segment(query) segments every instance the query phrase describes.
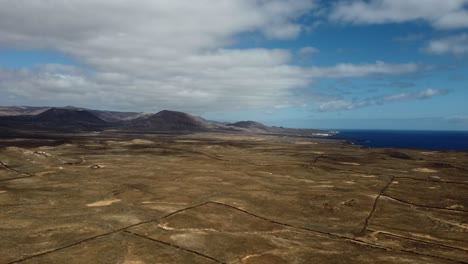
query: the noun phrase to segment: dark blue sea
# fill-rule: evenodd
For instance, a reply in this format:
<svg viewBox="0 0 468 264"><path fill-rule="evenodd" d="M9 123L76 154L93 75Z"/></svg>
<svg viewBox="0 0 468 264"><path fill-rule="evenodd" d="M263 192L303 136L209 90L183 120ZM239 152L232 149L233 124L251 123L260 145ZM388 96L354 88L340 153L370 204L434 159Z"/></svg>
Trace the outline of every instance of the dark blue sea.
<svg viewBox="0 0 468 264"><path fill-rule="evenodd" d="M340 133L330 138L347 140L353 144L364 146L373 147L398 148L434 150L459 150L468 151L468 131L419 131L385 130L338 130Z"/></svg>

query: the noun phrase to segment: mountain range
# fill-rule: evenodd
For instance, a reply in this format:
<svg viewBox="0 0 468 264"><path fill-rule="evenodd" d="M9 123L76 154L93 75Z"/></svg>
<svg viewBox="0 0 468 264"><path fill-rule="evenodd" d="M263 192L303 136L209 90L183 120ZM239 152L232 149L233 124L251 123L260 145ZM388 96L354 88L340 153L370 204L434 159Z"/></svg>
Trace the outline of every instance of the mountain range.
<svg viewBox="0 0 468 264"><path fill-rule="evenodd" d="M0 107L0 128L11 129L17 128L28 129L37 129L49 131L66 131L70 132L85 131L100 131L108 129L137 132L230 132L245 133L268 134L284 134L306 136L323 136L333 132L311 129L297 129L267 126L258 122L252 121L242 121L234 123L226 123L211 121L185 113L176 111L164 110L157 113L129 112L124 112L79 108L71 106L63 107L23 107L13 106L11 107Z"/></svg>

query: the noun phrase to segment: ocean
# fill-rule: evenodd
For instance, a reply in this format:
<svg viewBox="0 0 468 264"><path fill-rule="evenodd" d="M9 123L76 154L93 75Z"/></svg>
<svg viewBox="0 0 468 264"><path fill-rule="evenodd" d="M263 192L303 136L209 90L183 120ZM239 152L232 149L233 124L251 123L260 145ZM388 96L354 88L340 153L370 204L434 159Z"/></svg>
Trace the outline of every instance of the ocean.
<svg viewBox="0 0 468 264"><path fill-rule="evenodd" d="M353 144L371 147L400 148L413 149L436 150L449 150L468 151L468 131L417 131L395 130L335 130L340 132L339 133L329 138L348 140Z"/></svg>

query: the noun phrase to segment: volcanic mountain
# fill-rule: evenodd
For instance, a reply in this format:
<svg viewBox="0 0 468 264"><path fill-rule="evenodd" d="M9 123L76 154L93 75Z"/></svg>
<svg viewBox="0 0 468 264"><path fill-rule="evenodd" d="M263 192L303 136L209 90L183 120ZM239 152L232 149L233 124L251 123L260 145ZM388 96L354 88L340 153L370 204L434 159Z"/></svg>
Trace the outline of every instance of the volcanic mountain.
<svg viewBox="0 0 468 264"><path fill-rule="evenodd" d="M66 109L56 108L52 108L39 114L33 117L34 121L41 122L59 124L80 124L101 125L107 123L90 112L85 110Z"/></svg>
<svg viewBox="0 0 468 264"><path fill-rule="evenodd" d="M116 111L96 110L87 110L90 112L106 122L116 123L121 122L130 122L143 119L151 115L153 115L153 113L141 112L120 112Z"/></svg>
<svg viewBox="0 0 468 264"><path fill-rule="evenodd" d="M268 130L269 127L268 127L261 123L253 121L241 121L234 123L228 125L231 126L244 128L253 129L257 129Z"/></svg>
<svg viewBox="0 0 468 264"><path fill-rule="evenodd" d="M118 111L100 110L96 110L92 109L82 108L71 106L67 106L65 107L61 107L58 109L71 110L77 110L86 111L105 121L110 123L129 122L133 120L137 120L146 118L147 116L152 115L152 113L138 112L122 112Z"/></svg>
<svg viewBox="0 0 468 264"><path fill-rule="evenodd" d="M207 122L199 118L182 112L163 110L144 119L136 121L131 125L126 127L127 129L134 130L140 130L165 131L205 131L211 129L215 127L215 125Z"/></svg>
<svg viewBox="0 0 468 264"><path fill-rule="evenodd" d="M231 124L206 120L186 113L174 111L164 110L155 114L139 112L124 112L101 110L95 110L70 106L60 108L38 107L0 107L0 127L5 131L5 129L35 129L53 131L55 130L72 132L83 131L101 131L111 129L138 132L172 132L176 133L181 132L219 132L261 134L275 134L305 136L324 136L333 134L334 132L310 129L297 129L269 126L253 121L242 121Z"/></svg>
<svg viewBox="0 0 468 264"><path fill-rule="evenodd" d="M98 117L90 112L85 110L68 109L58 108L51 108L39 114L33 115L0 116L0 126L14 128L35 128L51 130L70 130L74 131L79 130L94 130L107 127L108 123Z"/></svg>
<svg viewBox="0 0 468 264"><path fill-rule="evenodd" d="M312 136L328 136L333 134L336 132L311 129L300 129L288 128L272 126L268 126L258 122L252 121L240 121L235 123L229 124L226 126L232 127L247 133L262 134L277 134L286 135L307 136L305 137Z"/></svg>

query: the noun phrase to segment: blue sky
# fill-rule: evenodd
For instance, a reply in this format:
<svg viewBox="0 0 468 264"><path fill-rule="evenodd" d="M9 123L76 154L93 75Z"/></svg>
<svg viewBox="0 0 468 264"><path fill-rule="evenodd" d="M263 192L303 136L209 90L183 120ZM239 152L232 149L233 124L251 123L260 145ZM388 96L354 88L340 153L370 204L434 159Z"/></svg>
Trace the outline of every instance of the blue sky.
<svg viewBox="0 0 468 264"><path fill-rule="evenodd" d="M156 112L163 109L179 110L221 121L233 121L251 119L274 125L295 127L468 130L468 59L468 0L372 0L368 1L258 0L201 0L195 4L184 1L90 1L16 1L4 3L0 14L0 105L62 106L69 105L99 109Z"/></svg>

